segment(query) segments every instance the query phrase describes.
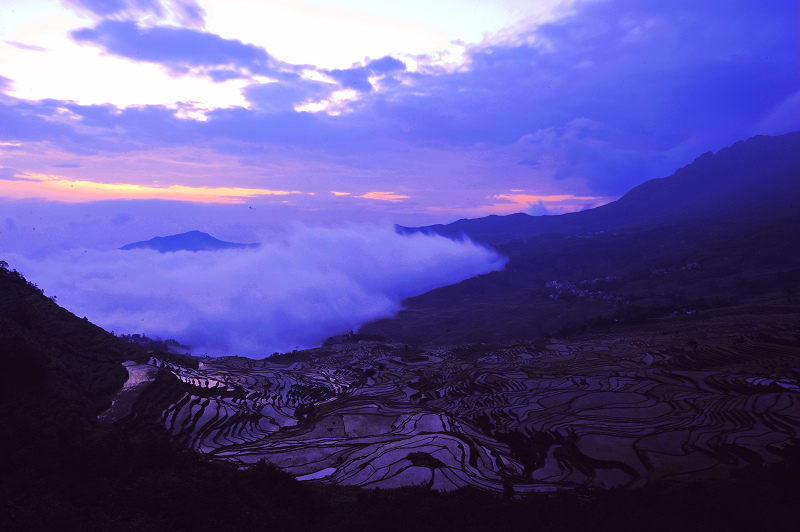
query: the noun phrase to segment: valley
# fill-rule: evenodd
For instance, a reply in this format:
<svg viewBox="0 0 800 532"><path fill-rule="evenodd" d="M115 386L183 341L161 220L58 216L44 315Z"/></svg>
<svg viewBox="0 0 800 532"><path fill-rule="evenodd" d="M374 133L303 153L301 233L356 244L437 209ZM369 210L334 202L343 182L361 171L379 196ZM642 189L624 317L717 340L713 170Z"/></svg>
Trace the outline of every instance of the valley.
<svg viewBox="0 0 800 532"><path fill-rule="evenodd" d="M369 322L347 333L337 331L318 347L260 356L191 357L188 344L132 332L117 336L72 313L6 262L0 261L0 460L4 471L0 515L10 529L143 530L665 530L746 530L779 528L795 520L800 474L800 205L797 193L798 134L751 140L698 160L666 179L648 182L609 206L562 216L498 216L424 228L396 228L397 234L435 233L455 239L468 237L506 258L505 267L404 299L396 316ZM178 250L204 252L243 246L194 231L135 243L166 253ZM688 185L695 192L674 210L667 207ZM759 194L762 168L775 180ZM237 318L218 313L211 319L230 324ZM781 161L762 158L776 147ZM268 327L270 323L252 320L247 327ZM710 186L694 181L708 173ZM271 316L280 322L290 307ZM278 287L266 283L265 297Z"/></svg>
<svg viewBox="0 0 800 532"><path fill-rule="evenodd" d="M489 491L521 493L587 486L641 486L654 481L677 482L728 478L738 470L780 462L784 446L800 436L800 339L797 323L800 306L773 294L732 307L672 316L604 333L499 344L461 344L417 349L395 343L364 341L329 345L261 360L232 357L202 360L197 370L151 357L150 364L170 371L190 387L180 400L164 410L162 419L171 436L216 459L249 465L265 458L301 480L373 488L423 485L444 491L469 486Z"/></svg>

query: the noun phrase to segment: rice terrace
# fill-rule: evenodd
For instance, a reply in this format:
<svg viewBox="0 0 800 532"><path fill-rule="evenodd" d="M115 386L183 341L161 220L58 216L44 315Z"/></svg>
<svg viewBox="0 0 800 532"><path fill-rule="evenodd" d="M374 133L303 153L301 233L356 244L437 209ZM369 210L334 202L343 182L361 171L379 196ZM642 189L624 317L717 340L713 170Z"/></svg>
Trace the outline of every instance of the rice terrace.
<svg viewBox="0 0 800 532"><path fill-rule="evenodd" d="M779 462L782 445L800 436L800 388L797 380L800 346L790 334L797 322L792 308L773 301L769 322L756 324L746 308L709 313L700 320L671 318L618 335L608 333L562 343L556 340L492 346L483 344L439 347L410 354L406 345L369 341L336 344L283 356L285 362L234 357L202 360L196 369L153 358L147 364L169 370L189 387L182 398L163 412L163 421L171 436L217 459L250 464L264 458L303 480L376 488L421 484L444 491L466 486L500 492L511 489L520 493L580 486L641 486L650 481L727 477L733 469Z"/></svg>

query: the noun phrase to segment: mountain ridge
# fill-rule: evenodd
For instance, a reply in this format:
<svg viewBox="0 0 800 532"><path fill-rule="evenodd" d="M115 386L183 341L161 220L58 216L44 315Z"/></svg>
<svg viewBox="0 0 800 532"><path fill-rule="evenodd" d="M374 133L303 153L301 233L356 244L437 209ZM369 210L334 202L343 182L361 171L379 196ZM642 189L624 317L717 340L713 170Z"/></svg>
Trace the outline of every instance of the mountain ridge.
<svg viewBox="0 0 800 532"><path fill-rule="evenodd" d="M566 334L570 330L589 330L597 324L623 323L629 320L658 318L668 313L727 305L745 296L759 296L770 291L783 292L790 301L800 287L799 252L790 242L800 242L800 132L775 137L757 136L714 153L706 152L668 177L644 182L613 203L582 212L536 217L520 213L460 221L447 225L397 229L399 233L437 234L456 239L465 237L491 247L509 259L504 269L405 299L398 315L361 325L358 333L378 335L411 345L428 345Z"/></svg>
<svg viewBox="0 0 800 532"><path fill-rule="evenodd" d="M163 237L155 237L146 241L140 241L128 244L119 248L121 250L146 249L153 249L161 253L181 251L190 251L194 252L203 251L215 251L227 249L242 249L259 247L261 243L238 243L222 241L208 234L197 230L187 232Z"/></svg>
<svg viewBox="0 0 800 532"><path fill-rule="evenodd" d="M632 189L616 201L592 209L558 215L535 216L519 213L504 216L496 215L422 227L394 226L399 234L437 234L451 238L466 236L477 242L490 245L502 244L517 239L523 240L546 233L569 234L593 233L672 224L694 219L709 219L751 210L775 208L795 208L800 205L800 131L778 136L755 136L722 149L716 153L706 152L697 157L693 162L678 169L671 176L649 180ZM770 180L763 180L762 175L770 175Z"/></svg>

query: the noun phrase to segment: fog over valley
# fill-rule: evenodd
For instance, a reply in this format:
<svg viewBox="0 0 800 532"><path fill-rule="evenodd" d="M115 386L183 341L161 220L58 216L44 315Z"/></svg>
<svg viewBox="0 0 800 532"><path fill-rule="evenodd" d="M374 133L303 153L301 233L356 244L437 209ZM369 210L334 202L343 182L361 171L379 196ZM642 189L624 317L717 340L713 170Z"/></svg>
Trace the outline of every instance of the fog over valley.
<svg viewBox="0 0 800 532"><path fill-rule="evenodd" d="M312 227L293 223L286 232L265 237L258 248L192 252L182 251L163 253L150 249L124 250L51 249L46 256L7 254L7 261L70 311L118 334L141 333L175 339L192 346L192 354L237 355L262 358L276 352L317 346L329 336L347 332L372 319L391 316L401 308L401 299L503 267L506 260L495 252L467 241L460 242L437 236L398 236L390 225L357 225L335 228Z"/></svg>

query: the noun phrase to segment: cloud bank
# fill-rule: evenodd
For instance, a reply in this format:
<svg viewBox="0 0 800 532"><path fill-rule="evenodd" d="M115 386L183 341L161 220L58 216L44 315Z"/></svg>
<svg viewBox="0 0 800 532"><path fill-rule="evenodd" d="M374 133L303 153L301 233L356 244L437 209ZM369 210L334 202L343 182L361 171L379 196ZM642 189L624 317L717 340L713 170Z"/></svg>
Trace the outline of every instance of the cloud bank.
<svg viewBox="0 0 800 532"><path fill-rule="evenodd" d="M85 28L72 32L72 38L81 43L89 43L99 46L107 52L136 61L152 62L163 65L173 74L184 75L198 69L209 72L212 77L218 80L230 79L234 77L245 77L255 74L273 74L275 70L275 60L261 48L234 40L224 39L216 35L188 28L161 27L141 28L133 21L123 21L105 20L93 28ZM247 74L237 73L237 69L245 69Z"/></svg>
<svg viewBox="0 0 800 532"><path fill-rule="evenodd" d="M12 255L6 260L69 310L117 333L143 333L174 338L193 346L193 353L214 355L235 354L260 358L279 351L318 345L329 336L357 328L361 323L398 312L403 298L503 267L506 259L476 244L420 235L399 236L390 227L352 226L345 228L313 228L298 224L278 239L264 240L258 249L205 252L159 253L151 250L115 251L71 250L45 260L34 260Z"/></svg>
<svg viewBox="0 0 800 532"><path fill-rule="evenodd" d="M128 72L158 72L160 81L200 83L204 90L156 99L143 98L143 80L128 84L137 91L124 106L119 87L94 100L58 91L80 71L72 70L36 84L26 74L57 71L32 65L43 52L30 52L0 79L0 145L6 145L3 164L17 169L20 175L54 173L80 181L135 185L230 186L249 189L294 190L316 195L321 207L347 210L359 217L363 207L354 200L379 191L393 191L401 201L374 202L373 211L394 214L402 209L440 218L416 223L435 223L475 213L509 214L519 207L493 200L516 189L527 195L569 195L599 198L618 197L647 179L664 177L706 151L714 151L755 134L781 134L798 128L797 1L777 0L764 5L738 0L680 0L577 2L559 15L507 30L478 43L464 44L460 68L439 68L433 55L394 54L360 60L348 67L334 68L287 62L281 55L242 36L216 33L194 2L142 0L71 1L92 19L69 30L64 38L78 52L124 65ZM34 99L24 96L40 86L48 86L48 98ZM351 193L346 196L330 195L331 190ZM11 45L6 53L24 52Z"/></svg>

